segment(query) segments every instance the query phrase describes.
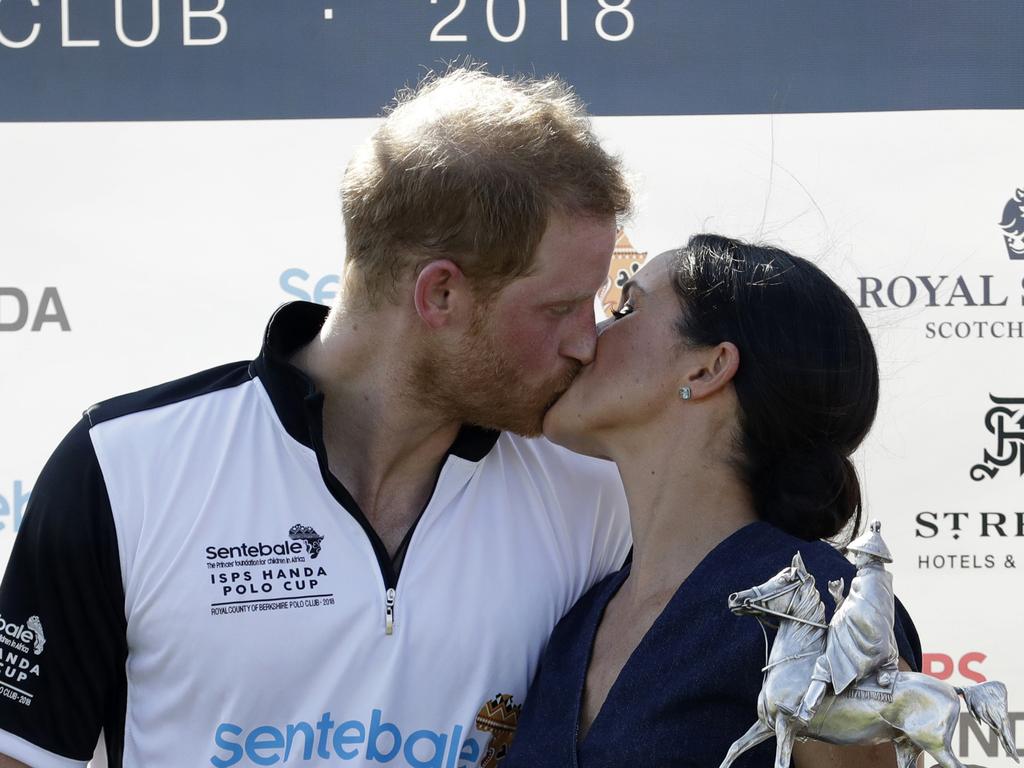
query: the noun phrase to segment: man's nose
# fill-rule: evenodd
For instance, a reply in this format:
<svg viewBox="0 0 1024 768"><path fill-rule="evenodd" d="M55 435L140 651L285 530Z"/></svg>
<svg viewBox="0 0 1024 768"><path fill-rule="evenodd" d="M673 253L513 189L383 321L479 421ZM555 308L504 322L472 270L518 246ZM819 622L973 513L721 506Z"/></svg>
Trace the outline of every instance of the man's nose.
<svg viewBox="0 0 1024 768"><path fill-rule="evenodd" d="M589 365L594 359L598 332L593 316L592 310L588 310L587 314L581 316L580 320L576 323L568 336L564 339L560 351L563 356L577 360L582 365Z"/></svg>

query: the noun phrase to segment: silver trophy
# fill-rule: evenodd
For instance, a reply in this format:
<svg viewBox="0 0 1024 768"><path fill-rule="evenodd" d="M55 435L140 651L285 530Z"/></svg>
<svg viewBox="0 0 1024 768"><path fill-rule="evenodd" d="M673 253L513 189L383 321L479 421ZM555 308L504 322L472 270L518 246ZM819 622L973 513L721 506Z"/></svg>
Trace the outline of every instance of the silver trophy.
<svg viewBox="0 0 1024 768"><path fill-rule="evenodd" d="M837 605L831 621L825 624L825 608L812 575L808 573L798 551L791 565L763 584L730 596L728 605L735 614L756 616L760 622L778 625L757 706L758 720L731 747L720 768L727 768L745 751L775 735L777 744L775 768L789 768L794 739L811 739L837 745L895 743L899 768L913 768L921 752L928 752L942 768L964 768L950 745L960 716L960 696L972 716L995 730L1008 754L1019 763L1007 712L1007 693L1004 685L996 680L964 688L954 687L924 674L898 670L898 653L893 631L895 604L891 575L883 567L893 561L880 534L880 522L872 521L869 531L846 547L857 570L845 599L843 579L829 583L829 591Z"/></svg>

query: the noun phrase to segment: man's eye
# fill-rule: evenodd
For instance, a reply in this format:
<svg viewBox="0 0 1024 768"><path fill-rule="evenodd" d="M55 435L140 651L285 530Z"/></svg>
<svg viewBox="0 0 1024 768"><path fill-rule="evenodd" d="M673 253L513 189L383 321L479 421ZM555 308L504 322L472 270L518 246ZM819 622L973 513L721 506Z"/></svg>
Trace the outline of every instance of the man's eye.
<svg viewBox="0 0 1024 768"><path fill-rule="evenodd" d="M612 310L612 316L616 319L620 319L632 313L634 310L631 300L628 300L622 304L618 310Z"/></svg>
<svg viewBox="0 0 1024 768"><path fill-rule="evenodd" d="M555 305L550 308L551 313L556 316L566 316L572 313L575 305L569 304L564 304L562 305Z"/></svg>

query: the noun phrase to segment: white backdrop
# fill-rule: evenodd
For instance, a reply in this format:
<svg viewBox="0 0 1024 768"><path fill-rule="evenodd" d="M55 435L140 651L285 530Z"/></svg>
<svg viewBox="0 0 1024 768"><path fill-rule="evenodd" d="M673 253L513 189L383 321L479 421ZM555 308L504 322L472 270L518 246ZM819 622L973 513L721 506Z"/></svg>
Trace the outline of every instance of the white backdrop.
<svg viewBox="0 0 1024 768"><path fill-rule="evenodd" d="M637 249L653 254L681 244L698 230L764 240L817 260L862 306L879 350L882 372L881 406L876 427L858 457L870 516L879 517L895 560L896 587L920 628L929 671L958 685L996 678L1008 683L1017 743L1024 747L1024 613L1019 609L1024 551L1024 465L1013 463L980 482L969 473L998 444L985 425L991 396L1024 399L1024 260L1011 260L998 223L1024 176L1019 156L1024 110L596 118L597 129L636 175L641 207L626 231ZM321 120L79 123L0 123L0 290L0 343L0 562L5 562L24 503L47 456L89 403L224 362L255 356L265 321L278 303L300 297L330 302L344 252L337 189L350 152L376 125L372 119ZM987 733L963 721L957 746L963 762L977 766L1010 766ZM1010 404L1002 453L1024 450L1024 403ZM25 296L29 316L18 330L20 292ZM31 330L45 292L41 325Z"/></svg>

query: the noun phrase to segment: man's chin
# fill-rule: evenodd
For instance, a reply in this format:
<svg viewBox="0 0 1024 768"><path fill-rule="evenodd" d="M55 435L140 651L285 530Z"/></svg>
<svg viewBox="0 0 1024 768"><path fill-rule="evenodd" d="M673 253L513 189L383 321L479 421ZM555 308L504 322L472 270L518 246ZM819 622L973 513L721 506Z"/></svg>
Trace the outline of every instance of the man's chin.
<svg viewBox="0 0 1024 768"><path fill-rule="evenodd" d="M556 396L542 407L524 407L516 413L495 414L496 418L490 428L508 432L524 437L531 438L539 437L545 434L544 427L548 414L557 402L560 396Z"/></svg>
<svg viewBox="0 0 1024 768"><path fill-rule="evenodd" d="M491 411L485 414L481 413L478 418L469 418L470 422L485 428L503 432L507 432L524 437L531 438L542 436L542 427L545 415L545 411L536 408L514 411L507 408L496 411Z"/></svg>

